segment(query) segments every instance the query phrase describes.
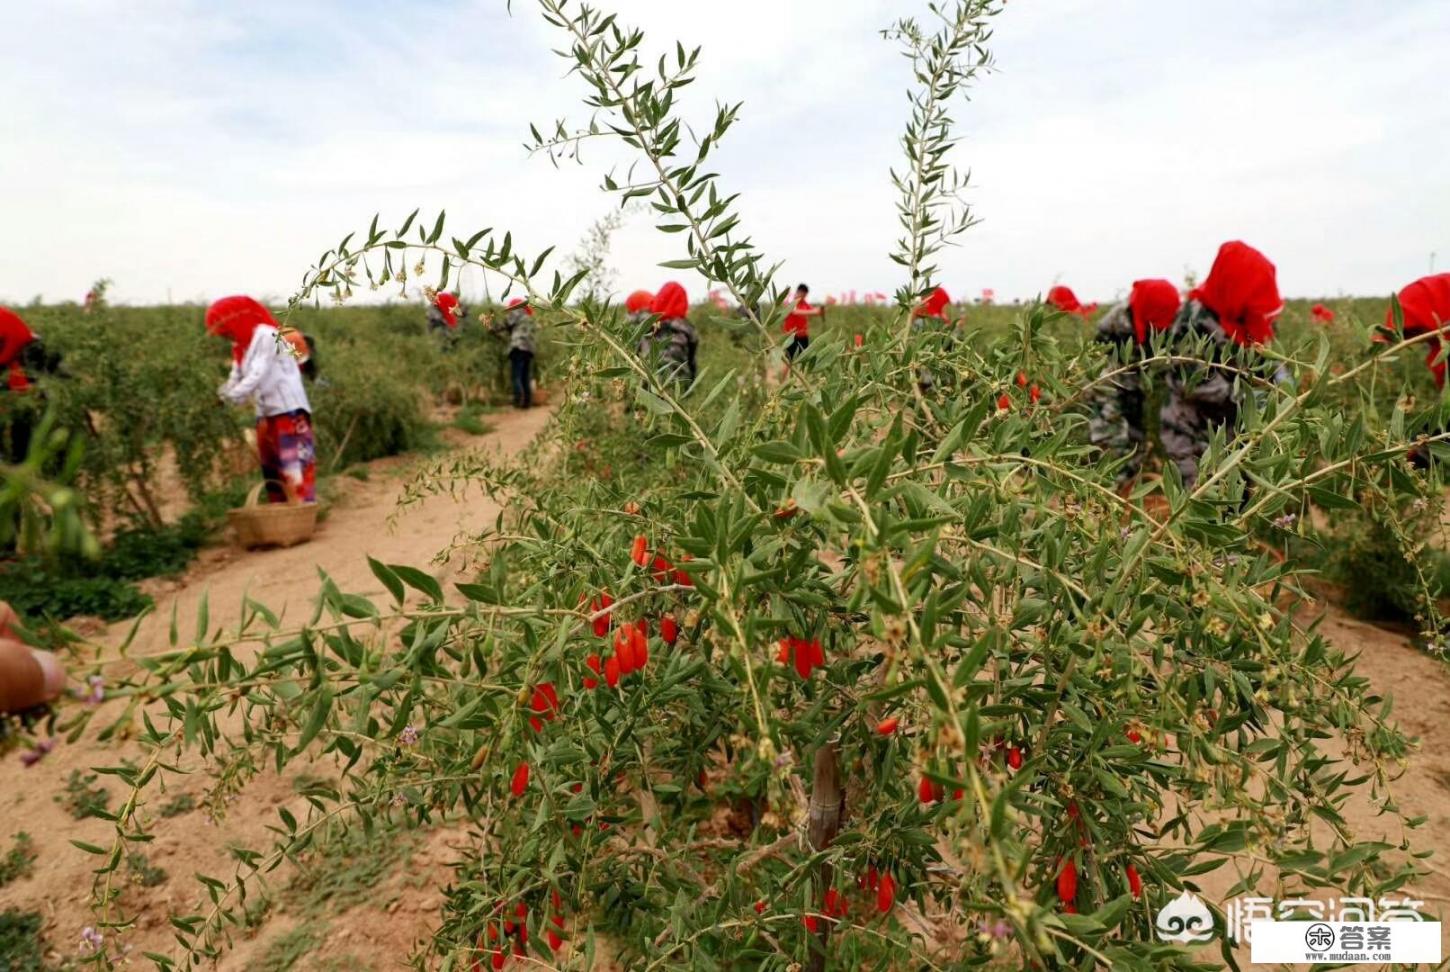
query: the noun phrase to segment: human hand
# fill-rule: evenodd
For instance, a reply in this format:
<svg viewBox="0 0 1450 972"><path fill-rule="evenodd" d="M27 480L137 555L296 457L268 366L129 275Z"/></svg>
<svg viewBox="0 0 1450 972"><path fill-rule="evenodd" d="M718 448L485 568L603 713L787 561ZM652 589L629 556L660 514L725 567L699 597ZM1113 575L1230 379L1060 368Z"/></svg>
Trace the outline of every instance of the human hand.
<svg viewBox="0 0 1450 972"><path fill-rule="evenodd" d="M59 696L65 685L65 671L59 660L50 652L33 649L19 641L13 634L12 627L19 620L9 604L0 601L0 715L24 711L52 700Z"/></svg>

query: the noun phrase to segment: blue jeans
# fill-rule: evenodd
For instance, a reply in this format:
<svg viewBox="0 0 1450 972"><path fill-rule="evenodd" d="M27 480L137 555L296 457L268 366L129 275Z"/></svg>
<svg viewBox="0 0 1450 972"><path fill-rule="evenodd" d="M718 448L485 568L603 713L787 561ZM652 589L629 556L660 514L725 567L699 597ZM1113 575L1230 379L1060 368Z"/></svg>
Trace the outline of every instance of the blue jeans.
<svg viewBox="0 0 1450 972"><path fill-rule="evenodd" d="M509 353L512 380L513 404L521 408L530 408L532 403L531 375L532 353L518 349L511 349Z"/></svg>

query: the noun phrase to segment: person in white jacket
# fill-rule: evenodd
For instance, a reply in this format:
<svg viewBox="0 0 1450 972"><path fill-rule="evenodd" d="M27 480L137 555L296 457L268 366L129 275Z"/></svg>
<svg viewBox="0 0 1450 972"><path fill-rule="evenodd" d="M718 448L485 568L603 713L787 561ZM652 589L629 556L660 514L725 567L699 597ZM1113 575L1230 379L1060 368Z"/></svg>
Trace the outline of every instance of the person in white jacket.
<svg viewBox="0 0 1450 972"><path fill-rule="evenodd" d="M207 331L232 341L233 364L229 378L217 391L223 400L237 405L252 400L257 414L257 448L268 497L271 502L315 503L315 443L310 407L293 345L279 336L279 326L267 308L250 297L234 296L215 301L205 314Z"/></svg>

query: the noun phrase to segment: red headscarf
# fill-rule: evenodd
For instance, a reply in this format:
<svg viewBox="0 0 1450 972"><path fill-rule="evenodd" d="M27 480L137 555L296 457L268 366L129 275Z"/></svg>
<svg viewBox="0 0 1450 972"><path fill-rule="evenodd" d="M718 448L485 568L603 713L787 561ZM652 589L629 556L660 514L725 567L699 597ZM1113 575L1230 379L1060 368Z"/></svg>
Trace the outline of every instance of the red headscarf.
<svg viewBox="0 0 1450 972"><path fill-rule="evenodd" d="M945 309L950 303L950 297L943 287L937 287L913 313L914 317L933 317L946 319Z"/></svg>
<svg viewBox="0 0 1450 972"><path fill-rule="evenodd" d="M648 313L655 296L647 290L636 290L628 295L625 301L625 309L628 314Z"/></svg>
<svg viewBox="0 0 1450 972"><path fill-rule="evenodd" d="M208 309L205 319L206 327L209 333L231 339L233 346L233 360L240 364L253 338L256 329L261 326L278 327L277 323L268 309L257 301L247 296L229 296L214 302Z"/></svg>
<svg viewBox="0 0 1450 972"><path fill-rule="evenodd" d="M650 312L665 320L685 318L688 314L689 304L687 293L681 285L675 282L669 282L664 285L653 298L649 308Z"/></svg>
<svg viewBox="0 0 1450 972"><path fill-rule="evenodd" d="M1227 335L1239 345L1259 345L1274 338L1275 320L1284 307L1277 287L1275 266L1260 252L1240 241L1230 241L1221 246L1208 276L1202 284L1189 295L1214 313Z"/></svg>
<svg viewBox="0 0 1450 972"><path fill-rule="evenodd" d="M1403 316L1403 329L1406 337L1439 329L1450 324L1450 272L1421 278L1399 291L1398 300ZM1429 341L1427 361L1439 385L1443 387L1446 376L1446 362L1436 360L1441 354L1443 338ZM1394 330L1394 311L1392 306L1386 313L1386 329Z"/></svg>
<svg viewBox="0 0 1450 972"><path fill-rule="evenodd" d="M439 292L435 298L435 304L439 310L448 328L456 328L458 323L457 312L459 302L456 296L448 292Z"/></svg>
<svg viewBox="0 0 1450 972"><path fill-rule="evenodd" d="M1163 279L1146 279L1133 282L1128 302L1131 311L1136 339L1139 344L1147 343L1149 331L1166 331L1172 324L1181 306L1181 299L1177 287L1170 281Z"/></svg>
<svg viewBox="0 0 1450 972"><path fill-rule="evenodd" d="M1086 318L1096 311L1098 304L1085 305L1081 303L1071 288L1064 285L1054 285L1047 294L1047 302L1064 313L1074 314Z"/></svg>
<svg viewBox="0 0 1450 972"><path fill-rule="evenodd" d="M20 363L20 354L24 347L34 339L34 334L20 317L8 309L0 307L0 368L8 368L8 386L11 391L19 392L28 389L30 382Z"/></svg>
<svg viewBox="0 0 1450 972"><path fill-rule="evenodd" d="M531 306L527 304L525 298L515 298L509 301L506 310L512 310L521 307L526 315L532 317L533 315L533 310Z"/></svg>

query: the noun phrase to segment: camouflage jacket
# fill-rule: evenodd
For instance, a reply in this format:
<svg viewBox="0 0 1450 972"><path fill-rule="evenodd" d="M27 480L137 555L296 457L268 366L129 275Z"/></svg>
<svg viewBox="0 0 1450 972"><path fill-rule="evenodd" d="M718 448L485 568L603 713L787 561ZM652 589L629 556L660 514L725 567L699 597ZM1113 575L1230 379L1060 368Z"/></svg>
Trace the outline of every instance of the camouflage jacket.
<svg viewBox="0 0 1450 972"><path fill-rule="evenodd" d="M506 312L503 322L503 328L508 334L510 352L517 350L531 354L536 352L536 336L534 317L517 308Z"/></svg>
<svg viewBox="0 0 1450 972"><path fill-rule="evenodd" d="M641 339L638 350L641 357L647 360L657 355L661 377L670 380L693 381L696 376L696 354L699 342L698 333L686 318L675 318L658 322L654 330Z"/></svg>
<svg viewBox="0 0 1450 972"><path fill-rule="evenodd" d="M1124 342L1133 342L1136 338L1135 329L1129 305L1124 301L1111 307L1098 322L1096 337L1097 341L1121 346Z"/></svg>
<svg viewBox="0 0 1450 972"><path fill-rule="evenodd" d="M1175 355L1203 355L1203 364L1178 364L1168 371L1168 385L1175 395L1207 405L1225 405L1234 399L1233 386L1239 372L1258 374L1278 384L1292 384L1292 377L1285 366L1265 360L1251 347L1240 346L1230 338L1213 312L1195 300L1189 300L1183 306L1168 333Z"/></svg>

